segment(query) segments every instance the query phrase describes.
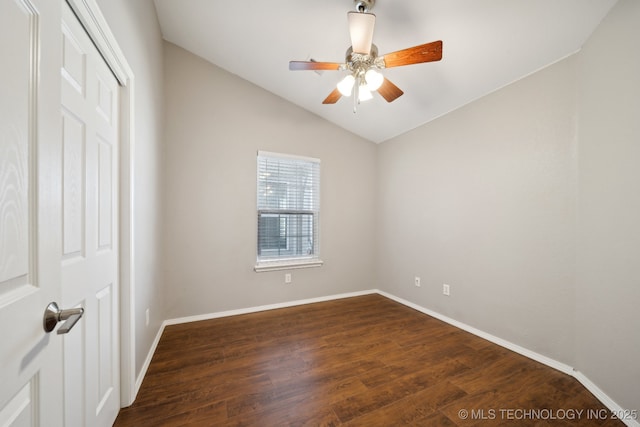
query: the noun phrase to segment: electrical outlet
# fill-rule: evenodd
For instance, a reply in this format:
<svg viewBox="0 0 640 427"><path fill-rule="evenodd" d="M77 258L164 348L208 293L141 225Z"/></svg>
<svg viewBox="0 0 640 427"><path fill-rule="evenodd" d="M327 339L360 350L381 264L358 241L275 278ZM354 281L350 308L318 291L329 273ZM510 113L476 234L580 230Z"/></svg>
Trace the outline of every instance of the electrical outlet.
<svg viewBox="0 0 640 427"><path fill-rule="evenodd" d="M145 318L146 316L145 323L146 321L146 326L149 326L150 320L150 310L148 307L145 312Z"/></svg>
<svg viewBox="0 0 640 427"><path fill-rule="evenodd" d="M285 283L288 284L292 282L292 275L290 273L286 273L288 274L285 274Z"/></svg>
<svg viewBox="0 0 640 427"><path fill-rule="evenodd" d="M448 296L450 296L450 286L447 284L443 284L443 295Z"/></svg>
<svg viewBox="0 0 640 427"><path fill-rule="evenodd" d="M417 287L421 287L421 278L416 276L414 279L415 286Z"/></svg>

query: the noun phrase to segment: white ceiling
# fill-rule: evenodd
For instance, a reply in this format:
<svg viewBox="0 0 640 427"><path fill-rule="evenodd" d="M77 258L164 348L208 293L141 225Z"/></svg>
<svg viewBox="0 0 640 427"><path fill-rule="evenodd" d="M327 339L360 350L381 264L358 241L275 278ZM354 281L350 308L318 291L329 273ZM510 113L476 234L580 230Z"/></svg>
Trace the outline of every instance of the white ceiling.
<svg viewBox="0 0 640 427"><path fill-rule="evenodd" d="M382 142L421 125L578 51L617 0L378 0L372 12L376 15L374 42L382 54L437 40L443 40L443 59L439 62L411 65L384 70L383 74L406 93L391 104L375 93L373 100L362 103L354 115L350 98L343 98L334 105L322 105L322 101L335 87L345 71L326 71L319 75L313 71L288 71L288 61L314 59L318 61L344 62L345 51L350 46L346 13L355 9L353 0L280 0L276 1L202 0L154 0L163 36L167 40L337 125L374 142Z"/></svg>

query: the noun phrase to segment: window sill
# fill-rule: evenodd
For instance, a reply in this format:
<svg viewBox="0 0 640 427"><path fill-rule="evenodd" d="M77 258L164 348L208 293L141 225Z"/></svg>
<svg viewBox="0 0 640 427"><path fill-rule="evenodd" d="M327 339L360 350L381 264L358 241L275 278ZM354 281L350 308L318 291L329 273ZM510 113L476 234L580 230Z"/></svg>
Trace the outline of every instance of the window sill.
<svg viewBox="0 0 640 427"><path fill-rule="evenodd" d="M308 268L320 267L323 265L323 261L318 259L314 259L312 260L292 260L288 261L284 260L269 262L263 262L255 265L254 270L256 272L264 272L271 271L286 270Z"/></svg>

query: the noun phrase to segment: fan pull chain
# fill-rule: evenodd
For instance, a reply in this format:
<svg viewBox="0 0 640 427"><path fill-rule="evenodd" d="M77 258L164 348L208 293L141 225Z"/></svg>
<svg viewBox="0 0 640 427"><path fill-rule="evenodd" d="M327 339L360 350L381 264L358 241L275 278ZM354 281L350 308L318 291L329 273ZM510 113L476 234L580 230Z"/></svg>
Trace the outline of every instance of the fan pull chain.
<svg viewBox="0 0 640 427"><path fill-rule="evenodd" d="M357 110L357 106L359 102L359 94L360 78L361 77L357 76L356 77L353 88L353 95L352 93L353 99L353 113L356 114Z"/></svg>

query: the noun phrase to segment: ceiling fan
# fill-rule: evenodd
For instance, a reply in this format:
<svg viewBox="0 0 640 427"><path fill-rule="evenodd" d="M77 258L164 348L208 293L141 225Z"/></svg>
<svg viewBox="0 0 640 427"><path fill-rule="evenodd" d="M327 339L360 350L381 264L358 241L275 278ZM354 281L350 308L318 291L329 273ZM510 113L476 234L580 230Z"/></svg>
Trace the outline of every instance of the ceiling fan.
<svg viewBox="0 0 640 427"><path fill-rule="evenodd" d="M378 48L372 43L375 15L369 12L375 4L375 0L354 0L356 12L348 12L349 31L352 45L347 49L345 63L308 61L289 61L289 70L345 70L350 73L338 83L336 87L323 102L323 104L334 104L343 96L353 96L354 114L359 103L372 98L371 92L376 91L388 102L392 102L405 93L378 71L387 68L428 62L439 61L442 57L442 41L436 41L378 56Z"/></svg>

